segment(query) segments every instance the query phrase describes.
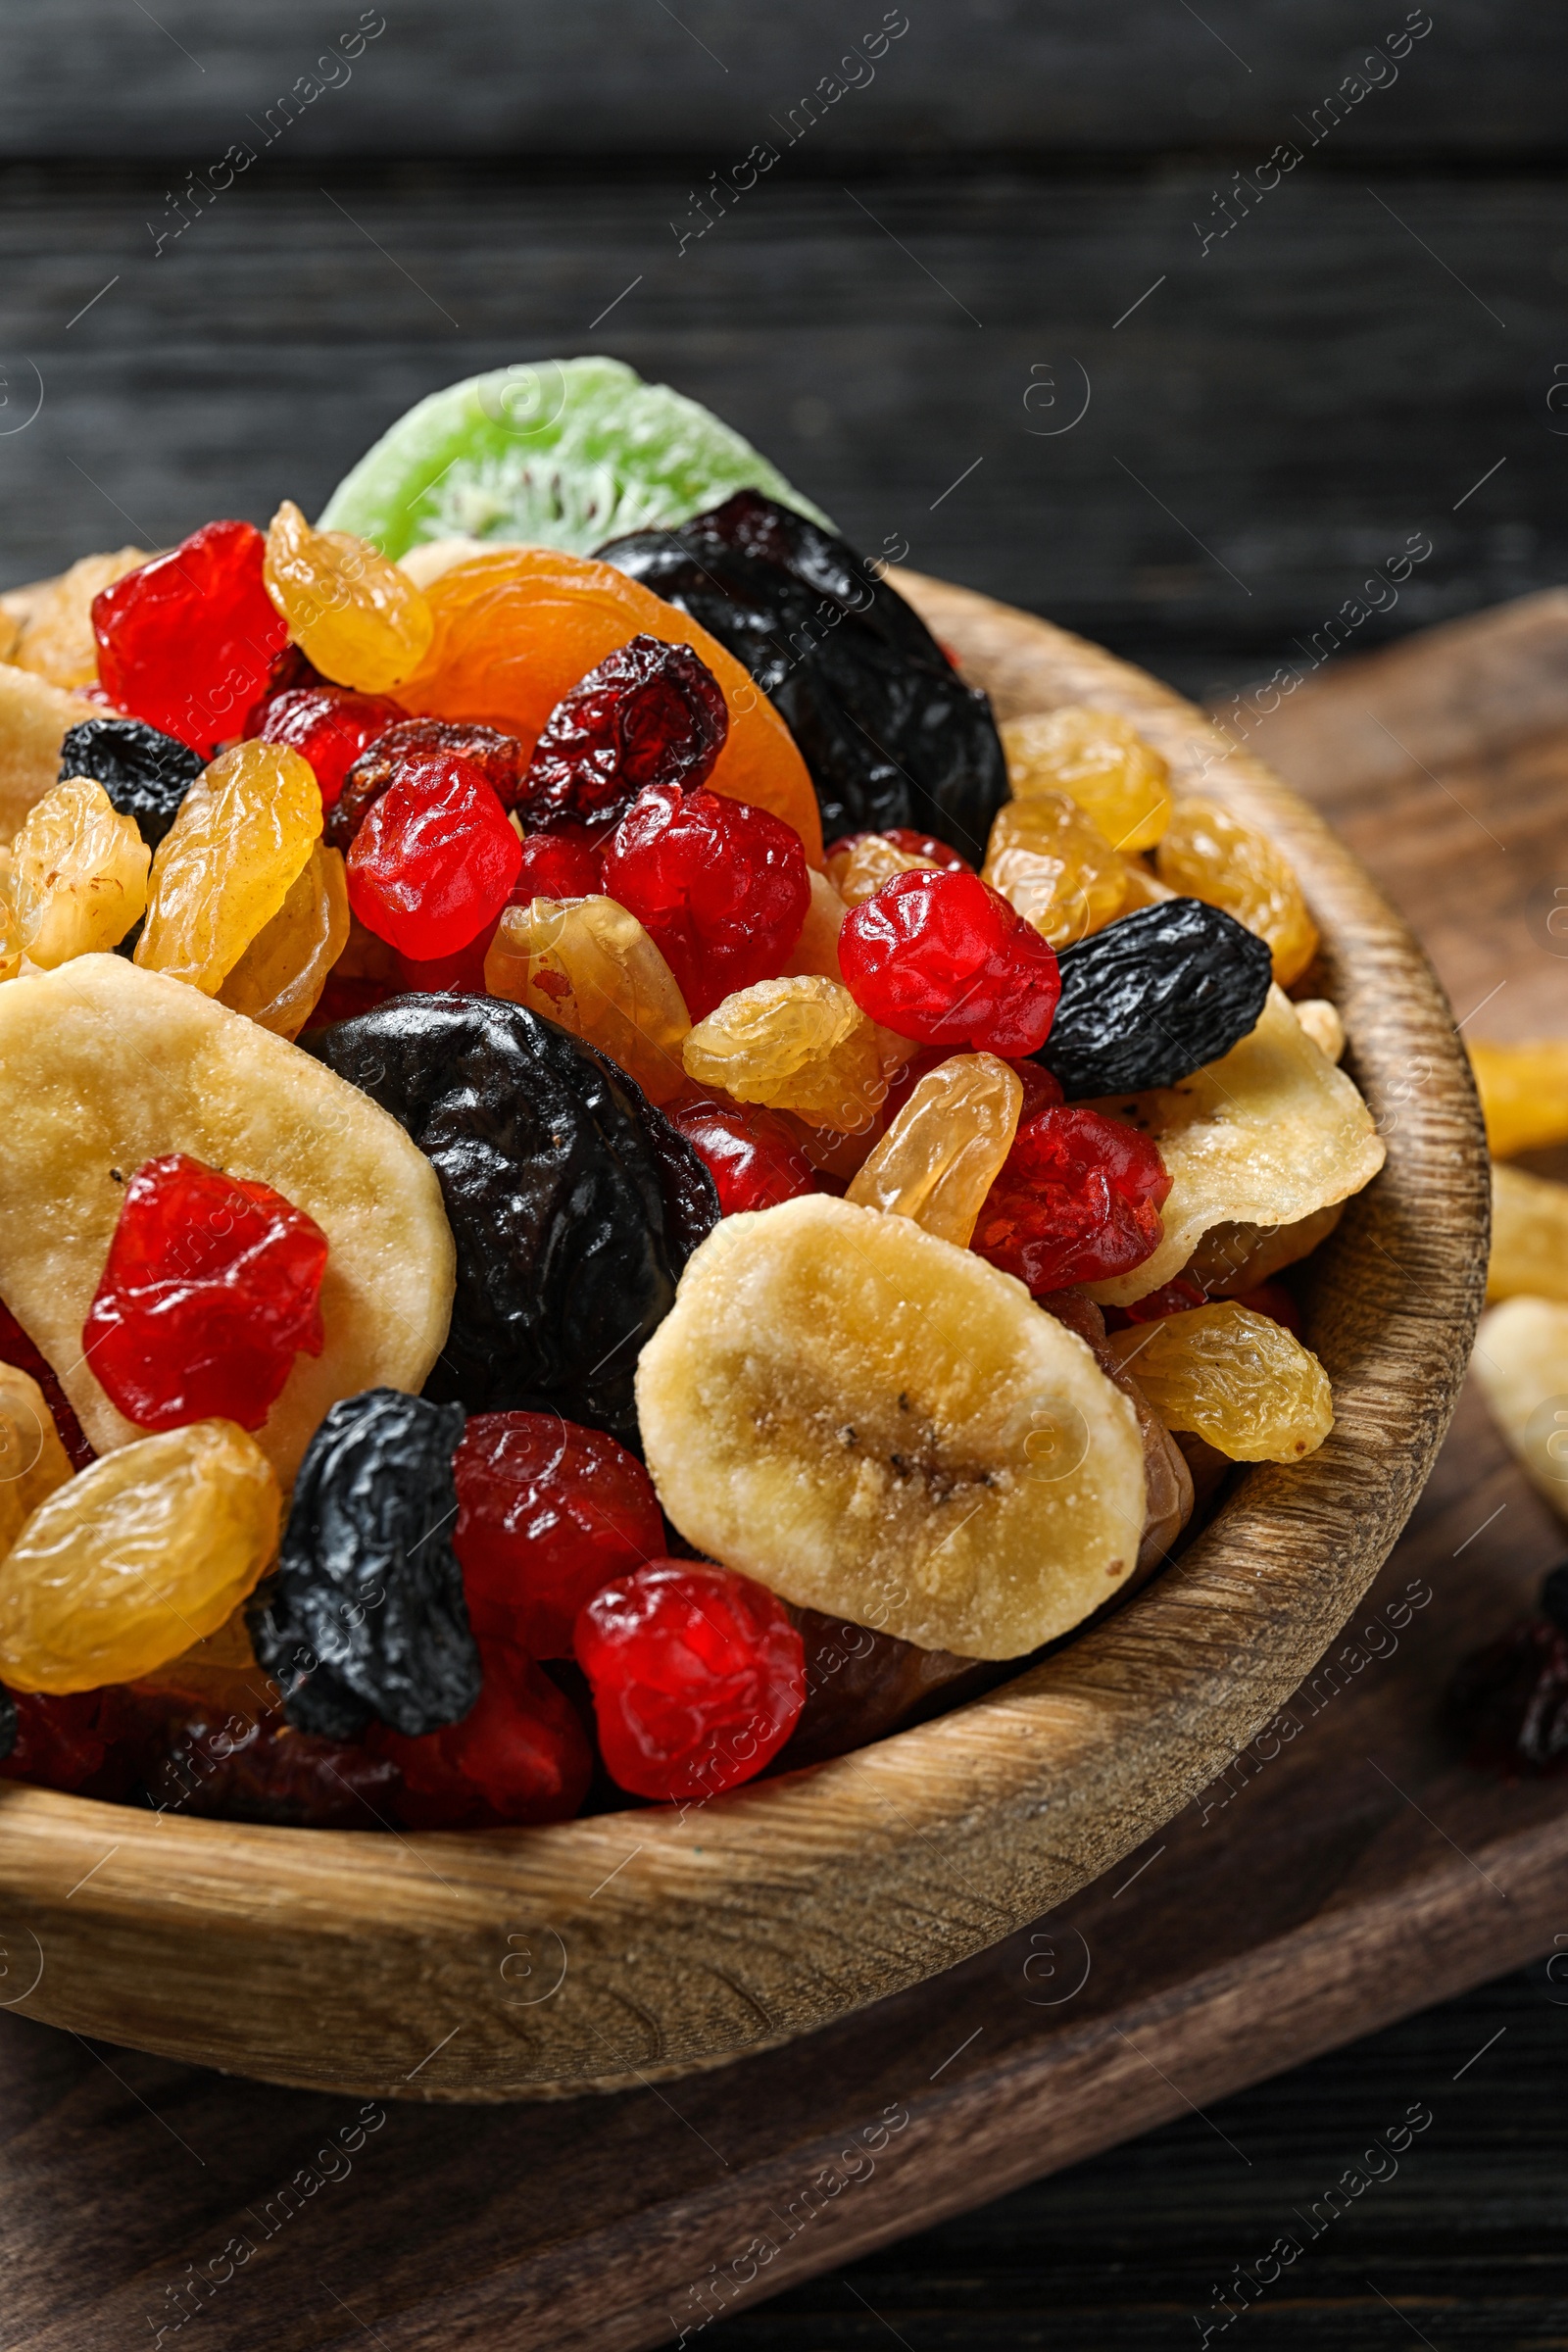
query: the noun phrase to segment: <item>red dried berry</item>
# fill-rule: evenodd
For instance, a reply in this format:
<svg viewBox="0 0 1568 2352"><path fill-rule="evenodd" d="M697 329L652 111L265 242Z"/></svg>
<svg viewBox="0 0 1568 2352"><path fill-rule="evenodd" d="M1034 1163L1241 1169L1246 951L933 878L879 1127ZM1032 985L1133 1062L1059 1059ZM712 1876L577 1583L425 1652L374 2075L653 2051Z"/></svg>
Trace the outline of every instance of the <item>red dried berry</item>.
<svg viewBox="0 0 1568 2352"><path fill-rule="evenodd" d="M451 754L426 753L411 756L366 815L347 858L348 894L353 911L367 927L409 958L421 961L452 956L474 940L505 905L520 863L521 845L491 786L467 760Z"/></svg>
<svg viewBox="0 0 1568 2352"><path fill-rule="evenodd" d="M408 992L481 995L487 994L484 972L485 960L501 917L492 917L471 942L452 954L434 958L417 959L395 954L399 989Z"/></svg>
<svg viewBox="0 0 1568 2352"><path fill-rule="evenodd" d="M805 1700L804 1651L800 1635L779 1599L762 1586L718 1566L664 1557L606 1587L582 1610L576 1626L575 1652L593 1691L602 1753L612 1779L630 1792L662 1801L704 1800L753 1777L774 1756L792 1732Z"/></svg>
<svg viewBox="0 0 1568 2352"><path fill-rule="evenodd" d="M399 706L388 699L328 685L288 688L266 697L248 713L245 736L290 747L300 753L315 772L325 809L338 801L347 771L366 749L405 716Z"/></svg>
<svg viewBox="0 0 1568 2352"><path fill-rule="evenodd" d="M649 1474L641 1463L611 1436L548 1413L509 1411L470 1416L453 1463L460 1505L454 1538L471 1623L479 1635L493 1634L534 1657L570 1657L576 1614L605 1584L664 1551L663 1521Z"/></svg>
<svg viewBox="0 0 1568 2352"><path fill-rule="evenodd" d="M912 870L894 876L869 899L848 912L839 934L839 957L845 983L867 1016L899 1035L955 1050L988 1051L1008 1059L1034 1054L1048 1037L1061 988L1054 951L1005 901L972 873Z"/></svg>
<svg viewBox="0 0 1568 2352"><path fill-rule="evenodd" d="M569 899L603 894L603 852L591 841L587 827L570 823L549 833L526 833L522 846L522 858L510 902L523 906L535 898Z"/></svg>
<svg viewBox="0 0 1568 2352"><path fill-rule="evenodd" d="M1148 1323L1201 1306L1207 1301L1200 1286L1184 1277L1178 1277L1128 1305L1124 1312L1127 1323Z"/></svg>
<svg viewBox="0 0 1568 2352"><path fill-rule="evenodd" d="M0 1766L0 1777L71 1793L81 1790L105 1777L119 1729L118 1702L112 1692L99 1690L63 1696L20 1691L11 1693L17 1716L16 1741Z"/></svg>
<svg viewBox="0 0 1568 2352"><path fill-rule="evenodd" d="M141 1781L156 1811L291 1827L370 1831L389 1828L397 1812L402 1779L394 1762L360 1745L296 1731L275 1711L259 1707L225 1714L209 1702L161 1705L156 1690L142 1685L133 1695L142 1719L133 1752Z"/></svg>
<svg viewBox="0 0 1568 2352"><path fill-rule="evenodd" d="M535 1663L501 1641L479 1638L484 1676L478 1699L460 1721L420 1738L408 1738L376 1725L368 1734L368 1746L400 1768L403 1786L396 1807L405 1826L416 1829L447 1829L547 1824L571 1818L579 1810L593 1776L593 1754L586 1731L570 1701Z"/></svg>
<svg viewBox="0 0 1568 2352"><path fill-rule="evenodd" d="M665 1115L693 1147L714 1180L722 1216L763 1209L818 1190L817 1180L796 1134L780 1116L760 1106L700 1101L666 1104Z"/></svg>
<svg viewBox="0 0 1568 2352"><path fill-rule="evenodd" d="M0 1300L0 1359L29 1374L37 1383L49 1406L58 1433L74 1469L81 1470L97 1458L53 1369L4 1302Z"/></svg>
<svg viewBox="0 0 1568 2352"><path fill-rule="evenodd" d="M416 755L445 754L461 758L477 770L507 810L516 804L527 766L527 753L520 739L488 726L424 717L409 719L399 717L356 758L345 778L341 794L327 815L323 836L327 845L348 852L367 813Z"/></svg>
<svg viewBox="0 0 1568 2352"><path fill-rule="evenodd" d="M980 1211L970 1246L990 1262L1023 1280L1036 1297L1080 1282L1104 1280L1130 1271L1150 1256L1162 1236L1158 1212L1172 1182L1152 1142L1135 1129L1085 1108L1053 1105L1020 1124L1008 1155Z"/></svg>
<svg viewBox="0 0 1568 2352"><path fill-rule="evenodd" d="M139 1428L162 1432L213 1415L258 1430L286 1382L296 1351L318 1355L324 1344L318 1295L330 1245L318 1223L270 1186L227 1176L183 1153L145 1162L129 1180L104 1270L83 1326L82 1348L113 1403Z"/></svg>
<svg viewBox="0 0 1568 2352"><path fill-rule="evenodd" d="M589 821L619 820L649 784L674 784L690 791L704 784L726 741L729 710L717 681L692 647L639 634L607 656L557 704L536 742L520 806L531 824L547 824L562 818Z"/></svg>
<svg viewBox="0 0 1568 2352"><path fill-rule="evenodd" d="M707 1016L725 996L778 974L800 937L811 897L801 836L768 811L701 788L686 795L673 783L648 788L620 823L604 853L604 890L635 915L666 957L695 1022Z"/></svg>
<svg viewBox="0 0 1568 2352"><path fill-rule="evenodd" d="M265 537L248 521L219 520L206 524L174 549L124 575L95 597L91 610L101 683L118 707L210 757L219 742L238 733L248 711L270 682L273 662L288 644L288 625L268 597L263 578Z"/></svg>

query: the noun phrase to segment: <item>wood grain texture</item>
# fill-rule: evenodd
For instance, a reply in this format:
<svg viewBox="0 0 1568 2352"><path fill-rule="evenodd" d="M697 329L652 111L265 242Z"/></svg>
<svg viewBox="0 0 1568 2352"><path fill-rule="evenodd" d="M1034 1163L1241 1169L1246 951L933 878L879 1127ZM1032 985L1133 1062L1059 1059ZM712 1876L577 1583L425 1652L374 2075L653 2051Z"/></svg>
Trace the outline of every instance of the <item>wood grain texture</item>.
<svg viewBox="0 0 1568 2352"><path fill-rule="evenodd" d="M32 1937L43 1969L27 2013L146 2049L318 2088L440 2099L492 2099L701 2064L808 2031L950 1967L1069 1897L1160 1825L1269 1719L1356 1604L1410 1511L1448 1421L1479 1303L1485 1257L1486 1173L1474 1099L1448 1012L1416 945L1321 820L1171 692L1044 621L915 576L904 585L1007 712L1078 698L1113 702L1161 744L1179 785L1199 779L1273 834L1295 860L1325 938L1325 977L1352 1039L1349 1065L1379 1117L1405 1097L1413 1064L1427 1073L1417 1101L1391 1128L1385 1171L1349 1208L1316 1274L1307 1330L1335 1384L1337 1428L1305 1464L1255 1467L1183 1559L1112 1619L1008 1686L948 1717L815 1770L725 1797L682 1821L663 1811L610 1815L544 1831L390 1838L151 1818L12 1784L0 1790L0 1888L14 1933Z"/></svg>

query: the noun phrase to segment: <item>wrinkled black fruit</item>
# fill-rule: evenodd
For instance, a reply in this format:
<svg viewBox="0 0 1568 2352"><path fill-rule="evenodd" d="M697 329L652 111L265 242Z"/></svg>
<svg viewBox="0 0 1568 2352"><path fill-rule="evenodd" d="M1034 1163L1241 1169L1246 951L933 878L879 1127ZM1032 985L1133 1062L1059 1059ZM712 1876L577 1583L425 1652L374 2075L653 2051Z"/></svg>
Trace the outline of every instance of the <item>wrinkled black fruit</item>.
<svg viewBox="0 0 1568 2352"><path fill-rule="evenodd" d="M60 780L82 775L100 782L117 812L132 816L145 843L155 851L171 827L188 790L204 768L202 759L185 744L137 720L90 719L67 731L62 744Z"/></svg>
<svg viewBox="0 0 1568 2352"><path fill-rule="evenodd" d="M0 1764L7 1760L14 1750L18 1735L18 1714L14 1699L9 1691L0 1687Z"/></svg>
<svg viewBox="0 0 1568 2352"><path fill-rule="evenodd" d="M259 1587L246 1610L257 1658L281 1686L285 1718L295 1729L330 1740L354 1740L374 1717L408 1737L421 1737L465 1716L478 1696L482 1676L452 1539L458 1508L452 1458L466 1428L463 1410L381 1387L332 1405L308 1446L296 1481L276 1571Z"/></svg>
<svg viewBox="0 0 1568 2352"><path fill-rule="evenodd" d="M420 994L396 999L301 1041L330 1068L368 1093L399 1121L436 1169L457 1250L457 1288L449 1339L424 1393L460 1400L471 1411L549 1408L636 1444L633 1375L640 1348L672 1305L676 1278L690 1251L718 1219L717 1192L696 1153L609 1058L524 1007L492 998Z"/></svg>
<svg viewBox="0 0 1568 2352"><path fill-rule="evenodd" d="M1174 899L1138 909L1059 954L1062 992L1050 1036L1036 1058L1055 1075L1069 1101L1170 1085L1222 1055L1256 1026L1271 983L1271 955L1267 944L1226 912L1194 899Z"/></svg>
<svg viewBox="0 0 1568 2352"><path fill-rule="evenodd" d="M697 619L738 659L784 717L812 776L828 840L844 832L910 827L939 837L981 865L992 821L1008 792L1004 754L986 695L964 685L918 615L846 542L755 491L744 490L677 529L638 532L610 542L599 554Z"/></svg>

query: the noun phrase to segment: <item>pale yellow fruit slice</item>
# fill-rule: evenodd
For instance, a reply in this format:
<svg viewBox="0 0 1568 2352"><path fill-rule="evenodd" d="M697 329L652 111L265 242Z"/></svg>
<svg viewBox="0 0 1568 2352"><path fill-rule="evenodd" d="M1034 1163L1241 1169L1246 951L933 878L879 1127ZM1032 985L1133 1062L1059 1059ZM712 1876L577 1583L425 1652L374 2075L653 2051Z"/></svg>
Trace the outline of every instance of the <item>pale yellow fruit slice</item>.
<svg viewBox="0 0 1568 2352"><path fill-rule="evenodd" d="M97 647L91 619L92 601L103 590L149 560L147 551L129 545L115 552L84 557L56 578L37 584L29 593L19 636L6 659L67 690L96 685L98 678Z"/></svg>
<svg viewBox="0 0 1568 2352"><path fill-rule="evenodd" d="M1169 1281L1191 1258L1203 1235L1218 1224L1292 1225L1360 1191L1380 1169L1387 1153L1369 1110L1349 1078L1329 1063L1301 1026L1290 1002L1276 986L1255 1028L1226 1055L1174 1086L1134 1097L1108 1097L1096 1107L1153 1136L1173 1182L1161 1214L1163 1239L1152 1256L1131 1273L1085 1287L1098 1303L1125 1306Z"/></svg>
<svg viewBox="0 0 1568 2352"><path fill-rule="evenodd" d="M456 1272L453 1246L434 1171L399 1125L368 1099L290 1044L188 986L108 955L94 955L0 988L0 1295L57 1371L89 1440L102 1454L142 1434L114 1408L82 1354L80 1334L120 1212L123 1180L148 1159L181 1152L240 1178L265 1181L318 1222L331 1244L320 1298L326 1344L319 1358L300 1354L258 1439L281 1481L290 1483L309 1439L331 1402L379 1384L417 1393L446 1340Z"/></svg>
<svg viewBox="0 0 1568 2352"><path fill-rule="evenodd" d="M649 1467L668 1517L696 1547L795 1602L884 1631L924 1647L994 1659L1022 1655L1080 1622L1117 1590L1135 1565L1145 1519L1143 1446L1134 1405L1100 1369L1086 1344L1035 1306L1021 1283L905 1219L815 1195L721 1222L687 1264L672 1311L644 1348L637 1373L637 1404Z"/></svg>
<svg viewBox="0 0 1568 2352"><path fill-rule="evenodd" d="M63 740L69 729L102 712L95 707L27 670L0 662L0 842L10 843L31 808L58 780Z"/></svg>
<svg viewBox="0 0 1568 2352"><path fill-rule="evenodd" d="M1555 1299L1518 1296L1489 1309L1480 1322L1471 1365L1497 1426L1536 1489L1560 1518L1568 1519L1568 1305Z"/></svg>
<svg viewBox="0 0 1568 2352"><path fill-rule="evenodd" d="M48 1404L36 1381L18 1367L0 1362L0 1558L11 1546L31 1513L72 1475L72 1465L59 1437Z"/></svg>

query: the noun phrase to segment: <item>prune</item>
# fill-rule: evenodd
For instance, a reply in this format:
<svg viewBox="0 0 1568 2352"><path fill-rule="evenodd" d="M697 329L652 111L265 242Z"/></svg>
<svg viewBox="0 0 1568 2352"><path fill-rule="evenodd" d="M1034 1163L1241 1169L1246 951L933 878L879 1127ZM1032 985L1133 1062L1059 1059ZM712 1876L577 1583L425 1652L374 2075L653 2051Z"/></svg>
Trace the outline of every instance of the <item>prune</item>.
<svg viewBox="0 0 1568 2352"><path fill-rule="evenodd" d="M15 1700L9 1692L0 1687L0 1764L9 1759L16 1745L18 1734L18 1712Z"/></svg>
<svg viewBox="0 0 1568 2352"><path fill-rule="evenodd" d="M729 716L722 689L691 647L640 633L605 657L555 708L537 741L518 807L531 826L548 826L560 819L593 822L619 820L648 784L675 783L690 792L706 782L728 736Z"/></svg>
<svg viewBox="0 0 1568 2352"><path fill-rule="evenodd" d="M886 1634L809 1609L792 1611L804 1647L806 1697L800 1718L778 1760L779 1770L793 1770L850 1752L984 1690L1008 1669L945 1651L924 1649Z"/></svg>
<svg viewBox="0 0 1568 2352"><path fill-rule="evenodd" d="M737 658L785 718L811 773L826 834L909 827L953 842L977 860L1008 788L1002 746L986 695L963 684L915 612L846 542L756 491L744 490L675 530L640 532L612 541L600 554L696 619Z"/></svg>
<svg viewBox="0 0 1568 2352"><path fill-rule="evenodd" d="M61 745L60 781L84 775L102 784L115 810L133 818L146 845L156 850L172 823L191 785L203 771L201 755L183 742L136 719L89 719L68 730Z"/></svg>
<svg viewBox="0 0 1568 2352"><path fill-rule="evenodd" d="M449 1339L425 1393L460 1399L472 1411L551 1408L634 1443L633 1371L641 1346L668 1311L694 1225L717 1221L717 1200L697 1156L608 1059L525 1007L489 998L403 997L302 1042L335 1073L360 1087L401 1123L436 1169L457 1250L457 1291ZM673 1203L660 1180L666 1166L677 1171L690 1203Z"/></svg>
<svg viewBox="0 0 1568 2352"><path fill-rule="evenodd" d="M1219 907L1189 897L1138 908L1093 936L1057 951L1062 990L1051 1032L1037 1058L1058 1078L1067 1099L1101 1097L1169 1086L1223 1055L1257 1025L1272 978L1268 944Z"/></svg>
<svg viewBox="0 0 1568 2352"><path fill-rule="evenodd" d="M528 764L528 750L518 738L488 726L424 717L401 720L372 741L348 769L339 796L327 814L323 835L329 845L347 853L368 809L387 789L412 755L442 754L463 759L477 769L508 810L517 803Z"/></svg>
<svg viewBox="0 0 1568 2352"><path fill-rule="evenodd" d="M96 1689L65 1696L26 1692L5 1693L5 1703L13 1711L14 1736L0 1764L0 1777L72 1793L100 1786L121 1727L119 1692Z"/></svg>
<svg viewBox="0 0 1568 2352"><path fill-rule="evenodd" d="M466 1425L463 1410L381 1387L339 1401L327 1411L301 1463L275 1571L256 1592L245 1613L258 1660L280 1683L286 1719L295 1729L332 1740L353 1740L375 1718L413 1739L463 1718L479 1694L481 1671L451 1533L459 1510L452 1459Z"/></svg>

